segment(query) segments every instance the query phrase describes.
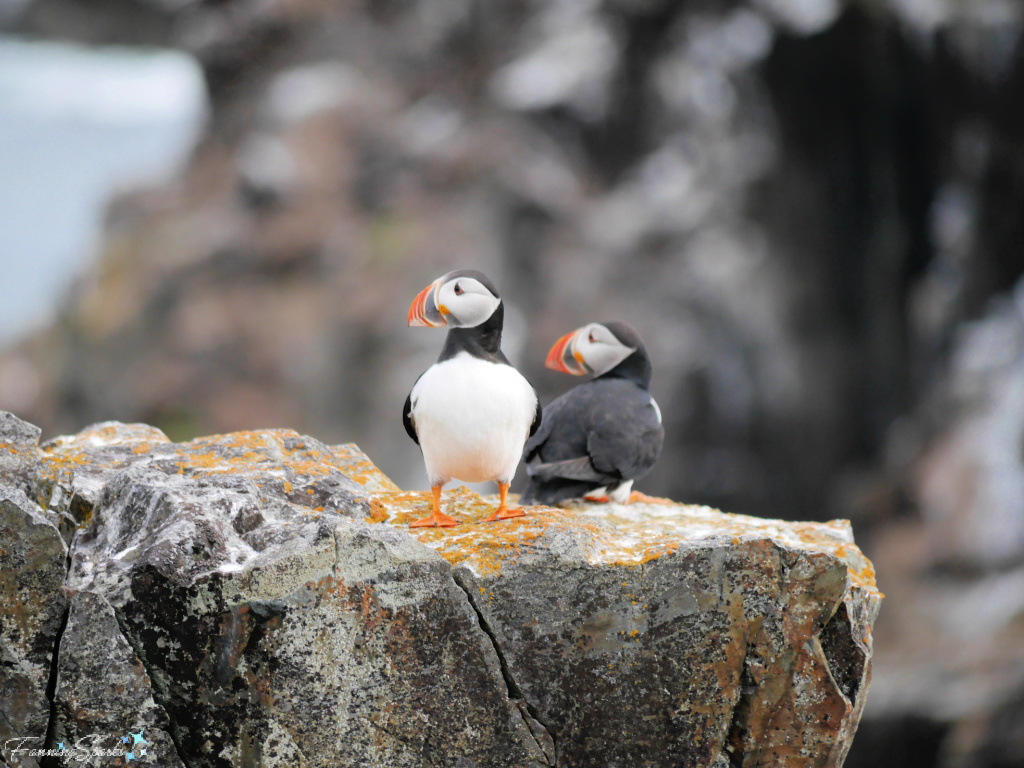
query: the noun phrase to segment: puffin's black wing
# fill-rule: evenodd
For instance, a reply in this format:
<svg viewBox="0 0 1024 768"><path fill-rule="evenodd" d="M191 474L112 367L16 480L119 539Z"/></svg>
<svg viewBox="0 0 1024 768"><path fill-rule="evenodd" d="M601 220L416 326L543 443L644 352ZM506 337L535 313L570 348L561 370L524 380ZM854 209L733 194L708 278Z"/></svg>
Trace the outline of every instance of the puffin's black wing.
<svg viewBox="0 0 1024 768"><path fill-rule="evenodd" d="M403 423L407 433L413 441L419 444L418 436L415 429L415 425L412 416L411 391L405 402L403 409Z"/></svg>
<svg viewBox="0 0 1024 768"><path fill-rule="evenodd" d="M536 392L534 392L536 399L536 406L535 415L529 431L529 437L533 437L541 425L543 420L543 412L539 397L536 396Z"/></svg>
<svg viewBox="0 0 1024 768"><path fill-rule="evenodd" d="M403 407L403 424L408 435L418 445L419 441L415 426L415 422L412 415L412 393L419 381L426 372L423 373L417 379L409 393Z"/></svg>
<svg viewBox="0 0 1024 768"><path fill-rule="evenodd" d="M653 466L662 447L664 432L648 391L627 380L600 378L577 386L548 405L542 426L528 442L524 458L527 464L528 484L522 495L523 503L554 503L570 498L579 497L598 487L641 477Z"/></svg>
<svg viewBox="0 0 1024 768"><path fill-rule="evenodd" d="M663 427L641 411L635 414L635 419L623 420L610 428L604 426L590 433L587 443L587 449L590 460L598 471L621 480L637 479L646 473L656 461L661 450L664 437Z"/></svg>
<svg viewBox="0 0 1024 768"><path fill-rule="evenodd" d="M536 462L527 466L527 470L529 475L540 480L549 480L557 478L598 482L606 479L605 475L595 470L594 466L589 457L585 456L579 458L547 463Z"/></svg>

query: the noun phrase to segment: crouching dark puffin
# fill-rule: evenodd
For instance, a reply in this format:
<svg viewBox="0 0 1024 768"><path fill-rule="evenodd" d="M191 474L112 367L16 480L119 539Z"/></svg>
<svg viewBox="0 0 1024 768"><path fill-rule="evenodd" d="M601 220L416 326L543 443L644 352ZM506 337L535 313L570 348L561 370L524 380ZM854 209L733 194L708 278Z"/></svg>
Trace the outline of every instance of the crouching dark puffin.
<svg viewBox="0 0 1024 768"><path fill-rule="evenodd" d="M535 433L541 422L541 406L533 387L509 362L500 349L504 310L498 290L482 272L458 269L439 278L419 293L409 309L408 326L450 327L438 361L419 377L406 401L402 418L409 436L420 445L433 495L433 511L430 516L412 523L411 527L456 526L460 521L440 512L441 486L452 479L473 482L498 481L501 504L485 522L522 516L523 510L507 508L507 494L528 438Z"/></svg>
<svg viewBox="0 0 1024 768"><path fill-rule="evenodd" d="M523 504L555 504L566 499L583 497L599 501L656 501L642 494L631 493L632 483L649 472L660 454L665 436L660 411L649 390L653 366L640 336L630 326L620 322L591 323L560 338L550 350L545 366L572 375L596 374L596 378L576 386L546 406L542 425L527 443L524 458L527 465L528 485L520 498Z"/></svg>

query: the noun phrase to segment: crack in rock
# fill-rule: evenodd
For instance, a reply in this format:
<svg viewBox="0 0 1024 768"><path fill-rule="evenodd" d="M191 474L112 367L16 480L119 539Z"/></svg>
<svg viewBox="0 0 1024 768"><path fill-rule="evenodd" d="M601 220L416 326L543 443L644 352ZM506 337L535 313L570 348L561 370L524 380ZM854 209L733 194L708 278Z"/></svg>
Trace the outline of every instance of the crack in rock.
<svg viewBox="0 0 1024 768"><path fill-rule="evenodd" d="M46 696L49 703L49 718L44 743L45 749L50 749L56 744L55 731L57 724L57 709L56 692L59 674L59 652L61 644L68 622L70 614L70 600L65 607L59 628L56 635L51 658L51 667L46 690Z"/></svg>
<svg viewBox="0 0 1024 768"><path fill-rule="evenodd" d="M729 765L735 768L740 768L743 764L746 750L745 745L745 740L752 702L757 686L751 675L748 662L751 650L751 644L747 642L741 668L740 683L738 688L739 694L733 706L729 727L723 743L723 749L728 757Z"/></svg>
<svg viewBox="0 0 1024 768"><path fill-rule="evenodd" d="M557 744L551 727L542 721L539 713L527 699L515 680L496 636L473 597L471 591L457 573L453 571L453 578L456 584L465 594L478 619L481 628L490 641L498 658L502 675L508 689L509 699L515 703L531 734L549 766L557 766Z"/></svg>
<svg viewBox="0 0 1024 768"><path fill-rule="evenodd" d="M54 591L71 586L71 613L49 601L51 657L40 653L37 730L59 740L94 723L109 724L107 700L131 699L141 714L158 714L164 759L180 766L337 764L500 766L710 765L719 768L750 765L770 756L774 764L840 765L860 717L870 672L870 628L880 598L847 525L760 521L694 507L538 511L501 529L468 525L456 532L408 531L405 526L425 497L386 484L366 506L357 487L339 511L334 509L348 483L338 473L356 466L312 440L283 431L240 433L176 445L139 437L124 425L102 425L61 441L45 461L66 487L83 487L97 499L92 515L70 542L71 570L55 550L49 560ZM103 681L143 678L141 695L126 698ZM79 691L97 692L95 712L71 713ZM487 507L468 491L456 493L470 518ZM118 665L107 673L96 638L117 651ZM322 700L336 710L328 728L316 716ZM363 479L373 465L362 457L356 474Z"/></svg>

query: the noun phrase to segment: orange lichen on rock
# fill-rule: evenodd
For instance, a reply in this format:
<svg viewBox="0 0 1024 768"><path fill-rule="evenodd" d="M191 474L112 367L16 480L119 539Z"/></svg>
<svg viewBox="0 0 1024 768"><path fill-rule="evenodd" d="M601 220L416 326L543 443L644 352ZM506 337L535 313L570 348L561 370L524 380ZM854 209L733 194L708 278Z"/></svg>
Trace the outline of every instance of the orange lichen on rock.
<svg viewBox="0 0 1024 768"><path fill-rule="evenodd" d="M827 554L846 564L851 584L876 592L873 567L854 544L849 522L797 523L723 513L706 507L667 503L600 504L581 502L560 509L528 507L526 517L495 523L482 523L498 503L460 486L443 494L442 507L464 523L455 529L417 529L409 532L454 564L464 563L478 572L496 572L510 552L522 551L543 537L566 533L582 540L592 565L639 566L677 552L681 546L719 538L738 546L745 541L770 539L785 547ZM340 471L365 489L374 500L367 520L405 528L432 508L428 492L402 492L354 443L325 447L290 430L247 431L199 438L188 443L172 445L160 431L144 425L101 424L69 437L62 437L45 444L37 473L42 488L64 481L82 467L112 469L141 460L163 470L194 477L261 471L265 477L277 478L289 499L310 508L325 508L315 491L317 480Z"/></svg>
<svg viewBox="0 0 1024 768"><path fill-rule="evenodd" d="M287 429L240 432L202 437L186 443L173 444L160 431L148 426L108 423L89 428L75 435L56 438L43 445L40 457L33 465L37 499L42 506L62 512L77 503L81 509L75 516L81 523L112 473L133 466L199 480L235 477L240 483L251 479L268 492L280 496L298 506L321 512L346 507L353 493L367 501L359 485L349 479L347 473L356 454L362 455L356 446L348 446L341 459L327 446Z"/></svg>
<svg viewBox="0 0 1024 768"><path fill-rule="evenodd" d="M595 565L639 566L678 551L683 544L712 539L725 539L736 545L755 540L771 540L785 547L826 554L846 564L851 583L877 593L874 568L853 542L849 521L840 520L818 523L775 520L725 513L705 506L639 502L628 505L580 502L562 508L526 507L526 517L495 523L480 522L497 506L496 497L484 497L462 486L443 493L441 508L464 523L452 529L414 529L409 532L455 565L462 562L480 572L498 571L508 549L528 547L540 537L568 527L587 536L590 562ZM361 474L349 475L369 489L365 477L386 491L370 491L385 510L374 514L373 521L404 527L430 510L429 492L402 492L367 459L360 459Z"/></svg>
<svg viewBox="0 0 1024 768"><path fill-rule="evenodd" d="M71 576L79 595L100 589L126 611L124 627L139 629L149 663L200 691L179 704L183 713L203 706L204 723L232 709L207 705L233 674L239 702L261 701L274 723L299 722L270 704L272 687L258 670L271 657L320 680L336 712L353 712L351 692L378 685L357 716L362 723L383 711L378 701L412 702L401 723L380 721L381 727L458 733L469 711L497 712L496 734L516 725L518 735L492 754L527 745L534 751L513 764L554 763L553 741L538 723L558 722L558 759L567 764L639 764L653 753L666 765L841 765L862 711L870 678L871 628L880 602L871 565L855 546L848 522L796 523L727 514L713 509L639 497L629 504L579 502L562 507L528 506L523 517L487 523L499 500L459 486L441 494L440 508L462 522L455 528L409 528L434 507L428 491L403 492L353 444L330 447L289 430L241 432L173 444L150 427L100 425L43 445L26 476L53 511L68 511L84 528L74 535ZM195 661L220 648L215 668L171 657L187 646ZM516 679L525 704L510 701L508 679ZM54 571L64 580L66 555L57 548ZM470 744L478 743L483 720L476 719ZM353 669L371 673L353 686ZM331 764L362 764L366 761L335 758ZM401 696L391 669L401 670ZM42 701L50 665L43 666ZM239 730L218 724L220 734Z"/></svg>
<svg viewBox="0 0 1024 768"><path fill-rule="evenodd" d="M331 446L331 451L337 459L344 473L352 479L373 493L401 493L401 489L392 481L353 443Z"/></svg>
<svg viewBox="0 0 1024 768"><path fill-rule="evenodd" d="M173 444L173 451L167 451L170 440L157 429L143 425L114 424L96 425L75 435L56 438L43 446L44 455L41 464L41 476L54 478L63 470L87 465L96 469L109 469L147 457L157 466L165 459L181 474L199 476L284 468L298 477L322 477L334 471L344 471L345 464L330 452L308 447L299 434L288 429L240 432L202 437L187 443ZM105 455L97 455L96 448L113 449Z"/></svg>
<svg viewBox="0 0 1024 768"><path fill-rule="evenodd" d="M749 540L770 539L786 547L829 554L847 565L852 583L872 590L876 589L874 568L853 542L852 530L848 521L836 520L823 523L793 522L726 513L704 506L677 504L669 506L660 504L600 505L582 503L574 506L588 515L611 522L616 530L616 540L604 555L603 560L620 563L645 562L676 550L681 543L722 536L737 545Z"/></svg>

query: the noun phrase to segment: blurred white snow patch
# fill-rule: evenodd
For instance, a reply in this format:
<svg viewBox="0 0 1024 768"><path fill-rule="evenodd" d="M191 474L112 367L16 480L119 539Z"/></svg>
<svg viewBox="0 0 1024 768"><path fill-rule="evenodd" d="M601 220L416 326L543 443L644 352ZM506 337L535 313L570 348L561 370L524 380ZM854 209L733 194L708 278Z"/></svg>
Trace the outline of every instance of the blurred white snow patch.
<svg viewBox="0 0 1024 768"><path fill-rule="evenodd" d="M294 156L286 144L274 134L266 133L254 133L247 137L240 147L237 158L239 172L246 183L256 190L283 196L296 186L298 170Z"/></svg>
<svg viewBox="0 0 1024 768"><path fill-rule="evenodd" d="M973 238L973 231L977 217L977 206L975 197L969 188L959 183L951 182L944 185L939 189L931 206L929 226L933 240L940 249L952 251Z"/></svg>
<svg viewBox="0 0 1024 768"><path fill-rule="evenodd" d="M888 4L905 22L918 31L930 34L948 20L950 9L950 3L945 0L887 0Z"/></svg>
<svg viewBox="0 0 1024 768"><path fill-rule="evenodd" d="M762 15L748 8L738 8L728 15L721 28L721 42L730 55L732 66L735 70L761 60L770 53L774 39L774 31Z"/></svg>
<svg viewBox="0 0 1024 768"><path fill-rule="evenodd" d="M970 0L966 3L962 0L887 0L887 4L907 23L921 31L930 33L941 27L957 21L966 22L974 26L995 28L1016 24L1021 18L1023 9L1019 0Z"/></svg>
<svg viewBox="0 0 1024 768"><path fill-rule="evenodd" d="M362 75L352 67L339 62L324 62L291 69L276 76L268 88L265 105L268 117L272 120L287 125L300 122L322 112L341 108L365 90L366 84Z"/></svg>
<svg viewBox="0 0 1024 768"><path fill-rule="evenodd" d="M825 31L835 22L844 6L837 0L757 0L757 4L767 12L780 24L799 34L810 35Z"/></svg>
<svg viewBox="0 0 1024 768"><path fill-rule="evenodd" d="M406 147L414 154L425 156L442 150L459 136L465 122L461 112L448 100L434 93L422 98L404 112L398 126L398 132Z"/></svg>
<svg viewBox="0 0 1024 768"><path fill-rule="evenodd" d="M617 65L619 47L607 26L595 15L568 15L563 13L558 16L560 21L547 24L547 30L532 50L498 71L492 85L496 99L508 109L523 111L535 111L560 106L568 107L585 120L598 120L607 112L609 97L609 80Z"/></svg>
<svg viewBox="0 0 1024 768"><path fill-rule="evenodd" d="M199 64L188 55L173 51L141 51L112 48L98 50L61 43L26 42L9 38L0 38L0 108L9 113L20 113L48 119L78 119L94 123L137 124L158 121L199 121L205 113L205 83Z"/></svg>
<svg viewBox="0 0 1024 768"><path fill-rule="evenodd" d="M654 70L654 83L668 107L682 113L693 113L699 120L721 123L730 119L736 110L738 98L730 76L742 72L768 55L774 40L774 29L761 14L746 8L740 8L724 16L699 15L689 20L684 41L672 52L658 61Z"/></svg>
<svg viewBox="0 0 1024 768"><path fill-rule="evenodd" d="M727 73L739 71L764 58L770 53L774 38L774 30L762 14L742 6L723 16L698 15L689 20L686 38L686 55L694 65L712 67Z"/></svg>
<svg viewBox="0 0 1024 768"><path fill-rule="evenodd" d="M926 43L938 31L949 30L952 47L975 72L996 82L1004 80L1011 75L1024 29L1024 4L1019 0L886 0L887 5L901 20L906 27L920 35Z"/></svg>
<svg viewBox="0 0 1024 768"><path fill-rule="evenodd" d="M50 318L70 282L92 250L106 202L118 188L163 180L178 169L193 147L208 110L204 76L197 62L186 54L168 51L87 47L63 43L31 42L0 35L0 275L0 345Z"/></svg>

